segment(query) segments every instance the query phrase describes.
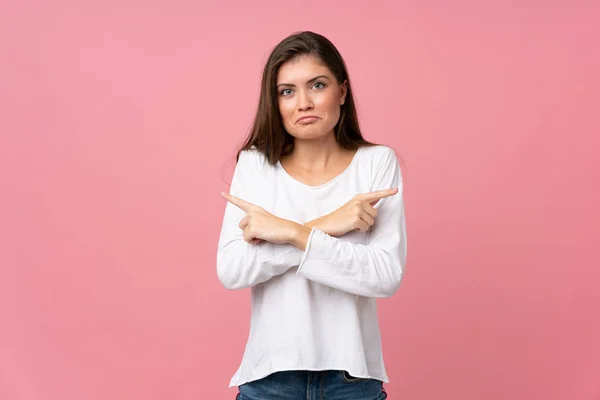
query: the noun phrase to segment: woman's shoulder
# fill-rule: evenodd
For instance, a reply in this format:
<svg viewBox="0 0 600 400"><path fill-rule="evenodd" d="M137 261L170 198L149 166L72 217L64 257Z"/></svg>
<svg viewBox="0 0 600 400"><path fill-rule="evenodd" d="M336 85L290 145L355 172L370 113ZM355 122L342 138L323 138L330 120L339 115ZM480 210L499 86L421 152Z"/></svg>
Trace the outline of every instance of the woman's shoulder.
<svg viewBox="0 0 600 400"><path fill-rule="evenodd" d="M257 174L261 173L270 168L270 165L265 155L254 146L250 147L252 148L241 150L239 156L237 163L239 167L243 168L244 172L247 174Z"/></svg>
<svg viewBox="0 0 600 400"><path fill-rule="evenodd" d="M265 156L253 145L250 149L244 149L240 151L239 156L238 162L257 163L259 164L265 161Z"/></svg>
<svg viewBox="0 0 600 400"><path fill-rule="evenodd" d="M391 147L387 145L383 144L375 144L371 145L363 145L360 150L365 154L369 155L372 157L379 157L388 155L395 154L395 150Z"/></svg>
<svg viewBox="0 0 600 400"><path fill-rule="evenodd" d="M397 158L395 150L390 146L382 144L377 144L373 145L364 145L360 148L362 161L367 163L373 167L371 168L377 169L383 164L396 161L397 163Z"/></svg>

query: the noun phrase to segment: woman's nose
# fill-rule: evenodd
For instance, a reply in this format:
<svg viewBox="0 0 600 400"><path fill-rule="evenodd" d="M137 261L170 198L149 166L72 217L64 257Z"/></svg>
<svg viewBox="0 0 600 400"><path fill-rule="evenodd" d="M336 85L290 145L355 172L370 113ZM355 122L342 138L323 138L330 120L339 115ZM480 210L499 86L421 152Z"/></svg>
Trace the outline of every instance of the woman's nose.
<svg viewBox="0 0 600 400"><path fill-rule="evenodd" d="M297 103L298 110L304 111L305 110L311 109L313 107L313 103L309 93L299 92L298 95L298 105Z"/></svg>

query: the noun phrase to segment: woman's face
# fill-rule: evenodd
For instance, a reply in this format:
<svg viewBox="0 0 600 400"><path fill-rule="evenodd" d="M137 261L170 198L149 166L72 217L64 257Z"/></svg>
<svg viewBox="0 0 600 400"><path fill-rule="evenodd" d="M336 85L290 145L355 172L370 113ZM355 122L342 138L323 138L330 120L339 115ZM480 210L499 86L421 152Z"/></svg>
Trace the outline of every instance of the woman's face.
<svg viewBox="0 0 600 400"><path fill-rule="evenodd" d="M341 86L329 69L318 61L314 56L307 55L285 63L280 67L277 77L277 92L279 109L285 130L294 137L300 139L313 139L320 138L332 133L339 119L341 106L344 103L347 91L345 83Z"/></svg>

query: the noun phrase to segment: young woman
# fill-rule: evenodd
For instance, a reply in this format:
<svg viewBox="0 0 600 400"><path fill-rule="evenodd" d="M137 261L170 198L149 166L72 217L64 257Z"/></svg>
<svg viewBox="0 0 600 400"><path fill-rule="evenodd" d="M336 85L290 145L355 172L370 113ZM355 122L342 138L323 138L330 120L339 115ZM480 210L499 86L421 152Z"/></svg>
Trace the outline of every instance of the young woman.
<svg viewBox="0 0 600 400"><path fill-rule="evenodd" d="M240 367L231 380L230 386L239 386L238 400L293 400L297 399L374 400L387 398L383 385L388 379L384 365L375 298L391 296L398 289L405 265L407 244L401 171L394 151L389 147L368 142L361 136L347 68L339 52L328 39L310 31L288 36L274 48L264 68L259 105L251 132L239 153L229 193L223 195L227 200L217 255L217 275L227 289L251 288L252 313L249 337Z"/></svg>

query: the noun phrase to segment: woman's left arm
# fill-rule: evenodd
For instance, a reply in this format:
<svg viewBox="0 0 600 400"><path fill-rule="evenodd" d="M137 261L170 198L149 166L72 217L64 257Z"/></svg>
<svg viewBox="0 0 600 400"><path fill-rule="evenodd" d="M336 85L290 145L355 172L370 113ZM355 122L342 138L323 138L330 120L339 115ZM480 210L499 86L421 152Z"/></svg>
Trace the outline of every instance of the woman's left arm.
<svg viewBox="0 0 600 400"><path fill-rule="evenodd" d="M307 239L306 227L298 229L298 240L293 244L301 249L305 248L297 273L313 281L354 294L369 297L390 297L398 289L406 264L407 248L406 227L401 170L394 151L390 148L388 154L381 161L377 172L373 190L379 190L397 187L399 191L396 195L382 199L377 203L378 213L377 222L371 227L366 244L356 244L327 234L313 226Z"/></svg>

